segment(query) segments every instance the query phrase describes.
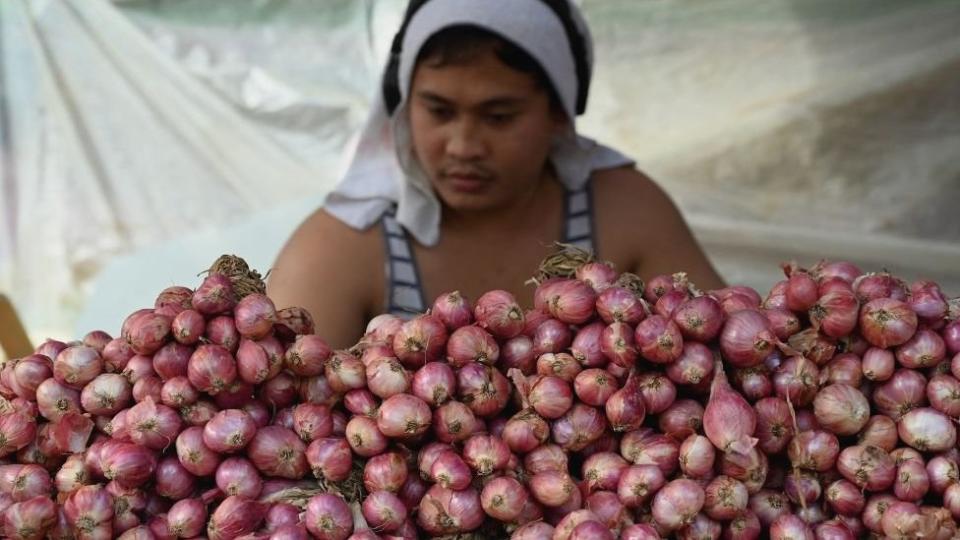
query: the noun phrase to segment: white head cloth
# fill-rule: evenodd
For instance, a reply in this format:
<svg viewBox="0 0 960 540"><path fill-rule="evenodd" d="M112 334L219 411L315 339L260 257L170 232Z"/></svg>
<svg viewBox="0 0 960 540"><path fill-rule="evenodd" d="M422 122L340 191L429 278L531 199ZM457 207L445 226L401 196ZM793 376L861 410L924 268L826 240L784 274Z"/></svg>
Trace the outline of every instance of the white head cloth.
<svg viewBox="0 0 960 540"><path fill-rule="evenodd" d="M552 83L570 120L571 129L567 136L554 141L549 158L561 182L570 190L583 188L593 171L634 163L629 158L588 138L577 135L574 128L578 87L575 65L566 33L559 18L542 0L431 0L418 9L410 21L403 39L399 70L401 100L391 117L387 112L381 93L375 101L345 175L323 204L327 211L353 228L364 229L377 222L390 207L397 205L397 221L422 245L435 245L439 238L441 206L427 178L414 159L405 110L414 64L421 48L430 37L446 27L468 24L489 30L521 48L538 62ZM570 9L577 27L584 38L588 64L592 67L592 40L578 8L571 2Z"/></svg>

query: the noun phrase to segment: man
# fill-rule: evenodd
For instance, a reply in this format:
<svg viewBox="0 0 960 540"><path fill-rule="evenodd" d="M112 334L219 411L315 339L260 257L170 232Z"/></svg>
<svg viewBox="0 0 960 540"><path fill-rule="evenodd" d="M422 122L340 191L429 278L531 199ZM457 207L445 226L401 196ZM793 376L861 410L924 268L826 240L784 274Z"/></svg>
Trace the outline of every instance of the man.
<svg viewBox="0 0 960 540"><path fill-rule="evenodd" d="M294 304L307 308L314 317L318 333L336 347L350 346L361 336L367 320L383 311L407 314L425 310L440 293L458 290L472 300L489 290L505 289L529 306L533 288L524 285L555 242L562 241L590 249L620 270L647 277L684 270L700 289L720 288L722 283L669 197L625 156L576 134L573 118L584 110L592 65L592 42L578 9L567 0L413 0L394 43L391 61L384 73L383 100L376 105L347 174L322 207L299 227L276 260L267 288L278 308Z"/></svg>

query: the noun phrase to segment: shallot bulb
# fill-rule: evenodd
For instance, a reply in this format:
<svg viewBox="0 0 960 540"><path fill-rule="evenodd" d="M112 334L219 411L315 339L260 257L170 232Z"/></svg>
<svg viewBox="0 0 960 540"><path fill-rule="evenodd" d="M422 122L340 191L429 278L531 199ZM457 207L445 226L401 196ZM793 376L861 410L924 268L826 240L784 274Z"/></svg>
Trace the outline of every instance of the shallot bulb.
<svg viewBox="0 0 960 540"><path fill-rule="evenodd" d="M434 302L430 313L441 320L448 330L452 332L457 329L468 325L473 322L473 309L468 298L459 291L453 291L453 292L441 294Z"/></svg>
<svg viewBox="0 0 960 540"><path fill-rule="evenodd" d="M731 451L741 453L746 453L756 445L759 440L752 436L756 428L756 416L754 411L746 401L730 387L723 369L721 362L717 361L709 400L705 408L703 424L705 434L718 449L725 452Z"/></svg>
<svg viewBox="0 0 960 540"><path fill-rule="evenodd" d="M474 315L479 326L485 329L498 338L507 339L515 337L523 331L524 323L524 314L514 296L508 292L500 290L496 290L485 293L477 300L474 310Z"/></svg>
<svg viewBox="0 0 960 540"><path fill-rule="evenodd" d="M852 435L858 433L866 424L870 417L870 406L865 396L857 389L845 384L834 384L821 389L814 400L814 411L819 425L828 430L838 435Z"/></svg>
<svg viewBox="0 0 960 540"><path fill-rule="evenodd" d="M679 479L670 482L658 491L653 500L653 518L658 525L668 531L676 530L691 523L704 505L705 497L703 488L694 481L687 479Z"/></svg>
<svg viewBox="0 0 960 540"><path fill-rule="evenodd" d="M746 309L730 314L720 334L720 349L725 359L732 365L736 367L750 367L760 364L773 350L778 341L772 330L770 322L762 312L750 309Z"/></svg>

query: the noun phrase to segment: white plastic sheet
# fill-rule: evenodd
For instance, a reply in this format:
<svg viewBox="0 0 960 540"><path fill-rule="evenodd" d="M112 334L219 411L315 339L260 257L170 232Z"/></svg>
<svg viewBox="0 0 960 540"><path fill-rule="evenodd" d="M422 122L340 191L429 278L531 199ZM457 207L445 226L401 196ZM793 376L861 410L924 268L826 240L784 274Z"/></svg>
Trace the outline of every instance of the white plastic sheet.
<svg viewBox="0 0 960 540"><path fill-rule="evenodd" d="M185 281L228 246L264 268L294 225L323 197L364 114L405 0L128 0L111 5L102 0L8 0L0 3L6 123L0 247L0 288L12 292L34 335L75 333L95 327L115 328L124 313L150 302L158 287ZM627 151L678 200L702 242L727 279L766 289L778 278L776 263L785 258L811 263L821 256L851 258L869 269L889 268L907 276L940 279L952 294L960 294L960 72L960 4L951 0L719 0L703 4L672 0L585 0L582 4L596 36L598 64L588 114L579 125L588 134Z"/></svg>

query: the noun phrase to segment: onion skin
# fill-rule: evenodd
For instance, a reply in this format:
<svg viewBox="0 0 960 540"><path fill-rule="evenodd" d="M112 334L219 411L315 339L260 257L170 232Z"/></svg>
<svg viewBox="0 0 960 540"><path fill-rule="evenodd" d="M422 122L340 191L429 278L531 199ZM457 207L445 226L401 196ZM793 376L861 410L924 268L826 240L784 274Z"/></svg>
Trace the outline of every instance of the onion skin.
<svg viewBox="0 0 960 540"><path fill-rule="evenodd" d="M687 479L681 479L670 482L654 495L653 508L654 519L658 525L668 530L676 530L692 522L703 506L705 497L703 488L695 482Z"/></svg>
<svg viewBox="0 0 960 540"><path fill-rule="evenodd" d="M756 428L756 417L753 409L742 396L731 389L721 364L718 360L716 367L709 400L705 409L703 424L705 434L718 449L724 452L732 451L742 454L748 452L757 444L758 440L752 436Z"/></svg>

